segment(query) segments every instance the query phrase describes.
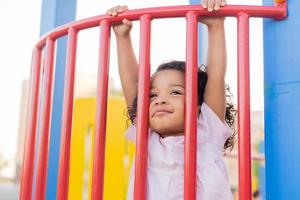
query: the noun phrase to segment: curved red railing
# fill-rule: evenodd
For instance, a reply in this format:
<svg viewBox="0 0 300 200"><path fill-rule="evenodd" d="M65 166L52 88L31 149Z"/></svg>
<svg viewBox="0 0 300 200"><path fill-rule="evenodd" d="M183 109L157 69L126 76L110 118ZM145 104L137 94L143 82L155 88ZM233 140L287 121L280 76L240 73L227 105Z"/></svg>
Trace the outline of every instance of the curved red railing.
<svg viewBox="0 0 300 200"><path fill-rule="evenodd" d="M70 147L73 107L77 35L79 31L98 26L100 27L100 38L97 101L96 125L93 170L92 191L92 200L103 199L103 186L105 154L106 123L110 36L110 28L113 23L121 22L124 18L141 21L140 39L140 56L138 98L138 111L135 182L134 200L146 200L147 148L148 121L142 116L148 116L150 69L150 45L151 19L185 17L187 21L186 68L186 91L185 148L184 199L189 200L196 200L196 136L197 96L197 71L198 55L197 51L198 25L198 18L202 16L229 16L238 18L238 111L239 153L239 197L243 200L251 200L251 160L250 135L249 50L249 17L265 17L277 19L283 19L287 16L286 1L277 0L275 6L250 6L228 5L215 12L209 12L200 5L174 6L130 10L115 17L104 15L97 16L73 22L59 27L43 36L35 46L33 53L30 90L30 97L26 130L27 138L22 173L20 193L20 200L29 200L32 196L32 189L38 116L39 108L41 114L40 137L38 150L36 186L34 194L35 199L45 200L45 192L48 156L48 140L50 132L50 121L52 101L55 42L59 37L68 35L65 83L65 91L61 135L61 148L59 164L57 199L64 200L68 199L68 183L70 162ZM40 98L41 78L42 70L44 74L44 84L43 98ZM44 63L44 70L41 61L44 48L45 46Z"/></svg>

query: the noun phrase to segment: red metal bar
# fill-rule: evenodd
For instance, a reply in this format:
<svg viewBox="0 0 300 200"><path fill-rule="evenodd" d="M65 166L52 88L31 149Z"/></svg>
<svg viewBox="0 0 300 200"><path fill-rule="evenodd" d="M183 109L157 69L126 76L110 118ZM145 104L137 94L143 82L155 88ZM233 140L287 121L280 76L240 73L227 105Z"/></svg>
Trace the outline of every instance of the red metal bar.
<svg viewBox="0 0 300 200"><path fill-rule="evenodd" d="M184 185L184 200L196 200L196 166L197 160L196 160L197 122L197 76L198 54L198 25L197 14L192 11L187 14L187 21L186 44L186 58L185 81L186 94L185 99L185 150Z"/></svg>
<svg viewBox="0 0 300 200"><path fill-rule="evenodd" d="M251 143L250 131L250 87L249 64L249 16L245 13L241 13L238 17L238 56L238 134L238 155L239 177L239 199L246 200L251 200L252 195L251 191L251 148L250 141Z"/></svg>
<svg viewBox="0 0 300 200"><path fill-rule="evenodd" d="M29 97L27 114L26 133L26 142L25 151L23 159L22 173L21 178L20 191L19 200L26 200L31 199L32 191L33 174L34 168L35 149L38 114L38 110L40 89L41 59L41 50L36 48L35 48L33 52L32 63L30 83Z"/></svg>
<svg viewBox="0 0 300 200"><path fill-rule="evenodd" d="M96 127L94 139L95 146L94 147L94 153L92 187L92 200L102 200L103 198L104 175L105 161L105 153L106 131L106 126L107 104L108 87L109 67L109 61L110 39L110 24L105 20L100 23L100 34L99 57L98 79L97 88L97 100L96 123L95 121Z"/></svg>
<svg viewBox="0 0 300 200"><path fill-rule="evenodd" d="M287 16L287 0L275 0L274 3L274 7L280 7L284 9L286 11L282 14L284 15L274 17L274 19L278 20L282 20L286 18Z"/></svg>
<svg viewBox="0 0 300 200"><path fill-rule="evenodd" d="M148 120L143 120L143 116L148 116L148 112L150 80L150 29L151 19L158 18L187 17L188 34L187 39L187 55L186 86L187 94L186 98L185 139L185 199L195 199L196 195L196 142L196 128L197 104L195 96L197 92L196 76L197 56L197 50L195 46L197 38L197 16L234 16L238 18L238 90L239 94L238 103L239 117L238 115L239 133L240 200L251 199L251 165L250 146L249 69L249 17L266 17L281 19L287 16L287 2L283 0L276 0L275 6L240 6L228 5L216 12L209 12L200 5L176 6L131 10L114 17L110 17L106 15L97 16L64 25L58 28L42 37L36 46L33 58L31 92L32 101L29 105L27 132L28 136L23 168L20 195L20 199L31 199L32 181L34 165L34 155L37 125L37 115L39 102L41 48L46 45L46 59L44 84L45 90L41 113L41 122L36 183L35 199L43 200L45 196L46 175L48 158L48 149L52 96L54 45L56 38L63 36L69 31L69 43L70 53L67 64L70 68L66 86L69 94L65 98L65 112L63 121L62 138L63 143L60 158L60 166L58 192L58 199L67 199L68 186L70 139L72 112L73 90L74 78L73 73L75 62L76 38L76 31L101 25L101 34L102 42L100 43L99 60L97 108L93 176L92 199L103 199L103 187L105 152L105 141L108 74L110 31L110 23L117 23L126 18L130 20L141 20L140 74L138 92L139 96L138 103L137 150L135 180L135 199L142 200L146 198L147 160L143 155L147 155Z"/></svg>
<svg viewBox="0 0 300 200"><path fill-rule="evenodd" d="M271 18L282 19L287 16L287 7L286 3L282 3L275 6L268 6L228 5L225 6L217 12L209 12L200 5L172 6L160 7L137 9L130 10L115 17L110 17L106 15L101 15L77 21L58 27L51 32L43 36L37 44L36 47L42 47L45 43L47 37L55 38L60 37L67 34L68 30L72 27L77 30L81 30L98 26L101 21L104 20L108 21L110 23L116 23L121 21L125 18L131 20L139 20L141 16L148 14L153 18L162 18L185 17L189 11L194 11L197 15L204 16L229 16L236 17L242 12L247 14L251 17L266 17Z"/></svg>
<svg viewBox="0 0 300 200"><path fill-rule="evenodd" d="M46 44L46 55L45 59L44 78L43 83L44 81L44 89L43 93L44 97L41 110L41 126L39 132L39 140L38 161L37 170L36 184L35 195L35 199L42 200L46 199L45 198L46 183L47 175L48 151L49 136L50 134L50 121L52 102L53 78L54 48L55 44L52 39L48 38Z"/></svg>
<svg viewBox="0 0 300 200"><path fill-rule="evenodd" d="M146 200L147 186L146 188L147 178L147 171L148 149L148 132L149 122L148 118L149 114L149 106L150 74L150 57L151 23L151 15L143 15L140 20L140 43L139 66L139 71L138 92L137 115L137 132L135 166L135 171L134 194L134 200Z"/></svg>
<svg viewBox="0 0 300 200"><path fill-rule="evenodd" d="M71 140L72 122L73 110L74 92L75 70L76 53L77 39L77 31L72 28L69 29L67 49L66 69L65 76L65 82L63 108L62 124L61 133L61 140L60 155L58 176L57 193L57 200L67 200L68 198L69 171L70 163L70 146Z"/></svg>

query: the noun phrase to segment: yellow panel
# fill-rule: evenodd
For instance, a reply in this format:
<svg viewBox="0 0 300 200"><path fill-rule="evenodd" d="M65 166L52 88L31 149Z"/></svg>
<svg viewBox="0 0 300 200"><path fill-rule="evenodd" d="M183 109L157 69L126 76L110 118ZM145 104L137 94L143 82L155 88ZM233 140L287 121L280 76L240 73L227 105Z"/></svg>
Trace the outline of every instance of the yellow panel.
<svg viewBox="0 0 300 200"><path fill-rule="evenodd" d="M126 164L126 160L131 161L134 154L134 145L126 141L124 137L124 132L126 129L126 119L127 121L124 99L117 97L109 97L108 105L107 120L106 152L106 154L104 188L104 199L110 200L115 199L120 200L125 199L126 195L129 170L129 164ZM71 150L71 165L69 191L69 199L75 200L80 199L90 199L92 176L92 165L93 153L91 152L94 141L93 142L94 128L94 119L96 106L96 102L95 98L82 98L75 100ZM87 190L90 192L82 192Z"/></svg>
<svg viewBox="0 0 300 200"><path fill-rule="evenodd" d="M95 98L78 98L80 99L75 99L74 108L72 133L71 144L71 160L70 171L69 190L68 199L77 200L84 199L83 193L84 185L84 175L85 163L84 165L85 157L84 153L86 137L89 127L94 124L95 108L96 103Z"/></svg>
<svg viewBox="0 0 300 200"><path fill-rule="evenodd" d="M258 177L254 176L252 176L252 192L256 192L254 191L259 190L259 186Z"/></svg>
<svg viewBox="0 0 300 200"><path fill-rule="evenodd" d="M119 200L125 199L127 189L128 167L124 166L126 157L126 154L128 154L128 145L124 138L124 130L126 130L126 120L127 120L125 107L126 108L125 102L119 98L110 98L108 107L108 111L107 132L108 132L106 146L106 153L105 176L105 182L104 199L110 200L114 199Z"/></svg>

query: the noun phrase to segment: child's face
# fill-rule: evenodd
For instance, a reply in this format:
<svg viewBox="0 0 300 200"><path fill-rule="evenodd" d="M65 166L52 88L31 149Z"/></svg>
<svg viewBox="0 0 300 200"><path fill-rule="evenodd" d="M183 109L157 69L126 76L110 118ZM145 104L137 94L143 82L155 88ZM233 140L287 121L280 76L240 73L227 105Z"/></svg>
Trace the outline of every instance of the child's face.
<svg viewBox="0 0 300 200"><path fill-rule="evenodd" d="M150 99L149 117L149 121L151 129L163 136L176 135L182 135L184 132L184 100L185 96L184 79L184 73L177 70L163 70L158 72L153 75L151 82L151 89L150 94L151 100Z"/></svg>

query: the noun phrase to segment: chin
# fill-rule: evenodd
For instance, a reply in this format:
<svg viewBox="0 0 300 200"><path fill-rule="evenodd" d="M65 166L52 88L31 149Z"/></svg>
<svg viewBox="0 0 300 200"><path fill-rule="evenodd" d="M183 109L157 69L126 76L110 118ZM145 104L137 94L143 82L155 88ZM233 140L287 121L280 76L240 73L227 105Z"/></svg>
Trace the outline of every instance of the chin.
<svg viewBox="0 0 300 200"><path fill-rule="evenodd" d="M183 133L185 129L177 127L173 125L168 124L164 124L162 123L160 124L150 125L150 128L157 133L161 135L167 136L178 135L178 133Z"/></svg>
<svg viewBox="0 0 300 200"><path fill-rule="evenodd" d="M172 135L177 134L181 132L183 133L184 131L184 122L183 120L179 120L175 118L166 117L163 117L159 118L153 118L150 120L149 121L150 124L149 125L152 130L162 135Z"/></svg>
<svg viewBox="0 0 300 200"><path fill-rule="evenodd" d="M167 127L160 126L154 125L151 126L150 124L151 131L152 130L160 134L164 134L168 132L169 131Z"/></svg>

